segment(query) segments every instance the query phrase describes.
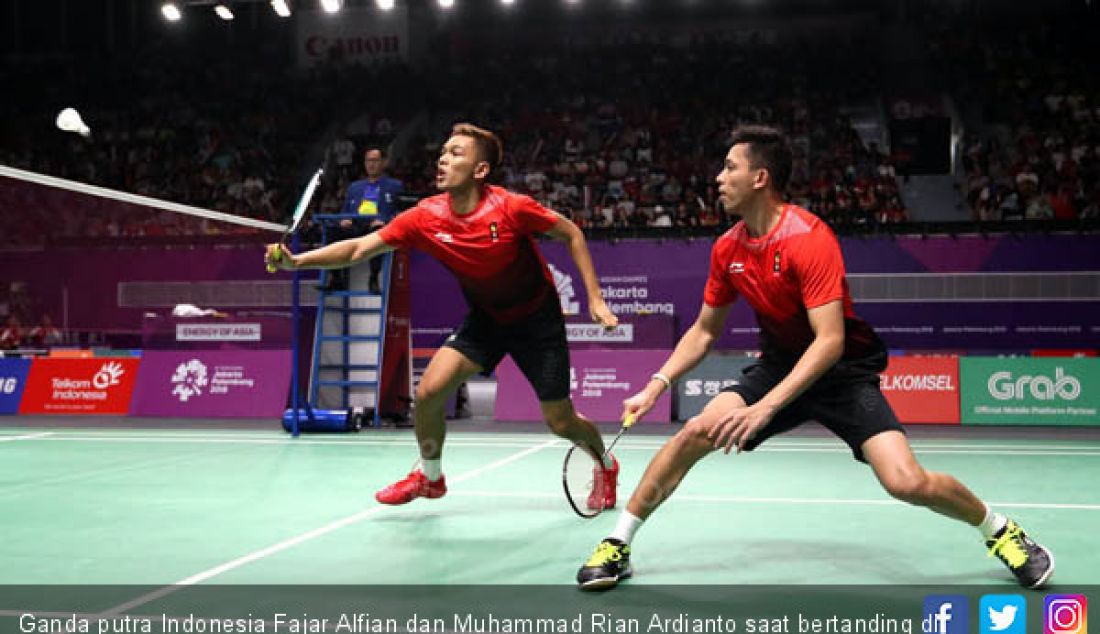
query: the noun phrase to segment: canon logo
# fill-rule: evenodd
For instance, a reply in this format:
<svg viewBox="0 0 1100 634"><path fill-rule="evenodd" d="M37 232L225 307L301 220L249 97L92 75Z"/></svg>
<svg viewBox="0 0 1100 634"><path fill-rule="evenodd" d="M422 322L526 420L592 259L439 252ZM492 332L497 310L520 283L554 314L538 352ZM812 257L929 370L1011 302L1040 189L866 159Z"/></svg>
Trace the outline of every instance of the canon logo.
<svg viewBox="0 0 1100 634"><path fill-rule="evenodd" d="M1007 400L1023 398L1029 394L1034 398L1040 400L1053 400L1057 398L1064 400L1075 400L1081 395L1081 383L1076 377L1064 374L1063 368L1057 366L1054 379L1043 375L1032 376L1024 375L1014 379L1012 373L1007 371L997 372L990 376L987 385L991 396L998 400Z"/></svg>

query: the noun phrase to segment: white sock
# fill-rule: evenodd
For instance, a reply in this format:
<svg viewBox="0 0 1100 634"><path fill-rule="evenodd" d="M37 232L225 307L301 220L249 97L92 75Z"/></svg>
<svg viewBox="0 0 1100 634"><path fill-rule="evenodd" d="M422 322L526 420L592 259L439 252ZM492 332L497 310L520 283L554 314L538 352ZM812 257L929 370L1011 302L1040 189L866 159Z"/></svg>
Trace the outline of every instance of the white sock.
<svg viewBox="0 0 1100 634"><path fill-rule="evenodd" d="M439 480L442 476L442 470L441 459L436 459L432 460L426 459L421 459L421 469L428 480L434 482Z"/></svg>
<svg viewBox="0 0 1100 634"><path fill-rule="evenodd" d="M645 521L624 510L620 515L615 529L610 533L608 537L620 540L624 543L629 544L632 540L635 533Z"/></svg>
<svg viewBox="0 0 1100 634"><path fill-rule="evenodd" d="M985 517L977 528L985 540L989 540L1007 524L1007 518L1003 515L993 512L987 507Z"/></svg>

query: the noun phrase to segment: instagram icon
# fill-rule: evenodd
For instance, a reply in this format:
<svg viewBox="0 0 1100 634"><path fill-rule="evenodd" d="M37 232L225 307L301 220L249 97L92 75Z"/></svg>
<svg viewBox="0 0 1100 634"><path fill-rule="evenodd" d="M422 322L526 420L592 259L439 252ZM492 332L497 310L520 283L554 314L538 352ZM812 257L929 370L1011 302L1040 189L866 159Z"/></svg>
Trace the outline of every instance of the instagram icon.
<svg viewBox="0 0 1100 634"><path fill-rule="evenodd" d="M1044 599L1044 634L1087 634L1087 601L1085 595L1068 595L1057 594L1053 595L1046 595Z"/></svg>

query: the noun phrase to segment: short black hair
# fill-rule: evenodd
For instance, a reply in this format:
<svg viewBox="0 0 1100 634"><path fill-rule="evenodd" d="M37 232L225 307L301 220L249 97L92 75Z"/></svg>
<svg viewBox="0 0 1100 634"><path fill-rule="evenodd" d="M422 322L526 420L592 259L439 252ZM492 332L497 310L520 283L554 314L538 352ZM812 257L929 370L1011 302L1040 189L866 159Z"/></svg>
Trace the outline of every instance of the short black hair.
<svg viewBox="0 0 1100 634"><path fill-rule="evenodd" d="M760 125L746 125L735 128L731 134L731 145L748 144L747 153L753 167L767 169L773 190L780 194L784 193L791 175L793 159L791 147L785 135L776 128Z"/></svg>
<svg viewBox="0 0 1100 634"><path fill-rule="evenodd" d="M378 151L383 161L386 157L386 153L385 149L381 146L372 144L365 147L363 154L364 160L366 157L366 155L373 151Z"/></svg>
<svg viewBox="0 0 1100 634"><path fill-rule="evenodd" d="M478 160L488 162L490 167L490 174L494 174L503 161L503 144L499 137L493 132L470 123L457 123L452 127L451 136L466 136L474 139L478 155Z"/></svg>

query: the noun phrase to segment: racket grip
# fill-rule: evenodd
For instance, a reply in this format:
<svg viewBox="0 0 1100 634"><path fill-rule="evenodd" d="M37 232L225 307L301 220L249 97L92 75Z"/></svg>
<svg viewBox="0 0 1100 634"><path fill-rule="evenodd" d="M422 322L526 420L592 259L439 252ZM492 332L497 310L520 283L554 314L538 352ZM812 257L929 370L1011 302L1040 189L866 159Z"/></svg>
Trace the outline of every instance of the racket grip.
<svg viewBox="0 0 1100 634"><path fill-rule="evenodd" d="M622 425L624 428L628 428L632 426L636 422L637 418L636 414L631 413L626 415L623 420Z"/></svg>
<svg viewBox="0 0 1100 634"><path fill-rule="evenodd" d="M282 249L280 248L270 254L270 258L268 263L266 263L266 269L268 273L274 273L278 270L275 263L282 259Z"/></svg>

